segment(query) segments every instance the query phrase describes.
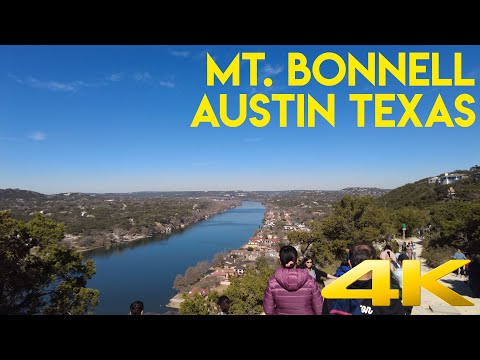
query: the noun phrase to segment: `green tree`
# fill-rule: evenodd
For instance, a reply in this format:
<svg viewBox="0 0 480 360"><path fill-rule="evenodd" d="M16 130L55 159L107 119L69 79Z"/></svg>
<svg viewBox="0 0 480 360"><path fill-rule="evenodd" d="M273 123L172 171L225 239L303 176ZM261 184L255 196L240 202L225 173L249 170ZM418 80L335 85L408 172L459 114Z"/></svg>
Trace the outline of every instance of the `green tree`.
<svg viewBox="0 0 480 360"><path fill-rule="evenodd" d="M186 294L183 295L184 301L180 304L179 313L181 315L209 315L209 304L208 299L197 293L190 297Z"/></svg>
<svg viewBox="0 0 480 360"><path fill-rule="evenodd" d="M186 294L183 295L184 301L180 304L179 313L181 315L212 315L217 314L219 310L216 304L219 297L219 292L213 291L205 297L197 293L190 297Z"/></svg>
<svg viewBox="0 0 480 360"><path fill-rule="evenodd" d="M321 221L312 221L309 226L311 230L309 233L292 233L289 237L293 242L302 244L304 247L304 252L308 252L315 259L316 263L325 268L336 266L337 262L345 257L345 249L348 245L363 242L384 241L388 239L389 235L395 233L395 229L393 217L394 211L382 207L376 204L371 196L353 196L347 195L334 205L333 211L325 218Z"/></svg>
<svg viewBox="0 0 480 360"><path fill-rule="evenodd" d="M91 260L83 261L83 256L58 242L64 238L64 226L39 213L27 223L12 218L9 212L3 211L0 216L0 313L5 314L82 314L91 312L97 304L99 294L98 290L86 288L86 283L95 273L95 263Z"/></svg>
<svg viewBox="0 0 480 360"><path fill-rule="evenodd" d="M442 246L447 245L461 248L465 251L473 253L480 252L480 200L469 202L459 202L455 201L439 204L431 209L431 221L433 233L431 246Z"/></svg>
<svg viewBox="0 0 480 360"><path fill-rule="evenodd" d="M352 243L356 243L368 241L380 241L386 239L388 235L394 232L394 227L390 216L386 209L380 207L375 204L372 197L368 196L345 196L335 205L332 213L323 220L321 228L326 239L331 240L344 240Z"/></svg>
<svg viewBox="0 0 480 360"><path fill-rule="evenodd" d="M263 257L257 258L256 266L247 269L243 277L233 278L230 285L225 292L225 295L229 297L232 302L230 309L231 314L251 315L256 314L261 314L263 311L263 300L264 294L269 278L273 273L273 268L268 265L268 261Z"/></svg>
<svg viewBox="0 0 480 360"><path fill-rule="evenodd" d="M428 211L427 211L412 207L404 207L397 210L394 216L396 221L396 227L397 231L394 233L402 234L401 224L405 223L407 225L406 234L407 237L415 235L417 229L425 228L430 218Z"/></svg>

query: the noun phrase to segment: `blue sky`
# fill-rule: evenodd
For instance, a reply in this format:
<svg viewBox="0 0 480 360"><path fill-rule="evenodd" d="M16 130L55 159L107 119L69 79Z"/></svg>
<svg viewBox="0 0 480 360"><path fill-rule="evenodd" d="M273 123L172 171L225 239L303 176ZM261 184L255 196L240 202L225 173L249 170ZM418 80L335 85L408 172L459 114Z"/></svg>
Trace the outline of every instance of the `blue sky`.
<svg viewBox="0 0 480 360"><path fill-rule="evenodd" d="M424 124L438 93L442 95L451 116L465 116L455 111L454 102L457 95L469 92L477 102L469 107L479 115L480 46L346 46L297 45L265 46L260 45L188 46L98 46L0 46L0 188L17 188L49 193L73 191L86 192L174 191L187 190L268 190L313 189L334 190L352 186L391 188L444 172L480 164L479 129L478 120L469 128L448 128L439 122L431 128L415 128L411 122L404 128L376 128L373 124L373 105L367 105L365 128L356 127L356 105L348 100L348 93L405 93L409 99L416 93L424 94L415 111ZM346 60L348 51L365 64L367 52L380 52L395 64L398 51L440 52L440 73L442 77L453 76L453 52L463 53L463 76L476 79L476 87L416 87L404 86L391 77L386 88L374 87L361 77L356 87L348 87L346 79L334 87L323 87L313 80L305 87L287 87L287 53L296 51L304 53L310 66L317 55L333 50ZM290 111L287 128L279 128L278 104L267 104L272 118L267 126L258 129L247 121L238 128L213 128L207 123L193 129L190 125L205 92L218 115L218 93L228 93L231 118L238 114L238 94L309 93L326 107L326 93L336 94L336 127L332 127L318 116L315 128L297 128L294 111ZM254 89L248 85L248 63L241 61L241 87L225 86L206 87L206 51L213 56L222 69L240 52L266 52L266 60L259 63L259 78L269 77L274 81L271 89L260 85ZM401 104L396 101L388 118L399 119L403 113ZM332 70L326 65L324 69L326 76Z"/></svg>

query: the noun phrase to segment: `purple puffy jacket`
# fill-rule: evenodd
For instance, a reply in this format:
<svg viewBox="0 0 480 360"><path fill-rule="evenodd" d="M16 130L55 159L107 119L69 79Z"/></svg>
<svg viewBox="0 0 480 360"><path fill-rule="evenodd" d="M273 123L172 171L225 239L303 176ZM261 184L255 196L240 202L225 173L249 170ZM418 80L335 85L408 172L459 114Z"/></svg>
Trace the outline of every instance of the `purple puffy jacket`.
<svg viewBox="0 0 480 360"><path fill-rule="evenodd" d="M264 294L263 307L266 315L270 315L274 314L281 315L312 315L314 314L321 315L322 311L323 301L319 288L315 280L311 277L306 269L290 269L282 268L276 270L275 274L269 280Z"/></svg>

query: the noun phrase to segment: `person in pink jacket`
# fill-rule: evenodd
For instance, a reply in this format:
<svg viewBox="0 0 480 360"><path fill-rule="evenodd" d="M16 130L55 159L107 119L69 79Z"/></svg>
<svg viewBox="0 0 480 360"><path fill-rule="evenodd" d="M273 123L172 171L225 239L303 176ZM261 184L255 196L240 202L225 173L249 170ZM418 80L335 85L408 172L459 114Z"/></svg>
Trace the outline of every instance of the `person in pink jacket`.
<svg viewBox="0 0 480 360"><path fill-rule="evenodd" d="M264 294L263 307L265 314L270 315L321 315L322 311L323 301L319 288L315 280L311 277L306 269L297 269L296 266L298 254L296 249L292 246L285 246L280 249L279 255L282 268L277 269L269 280Z"/></svg>

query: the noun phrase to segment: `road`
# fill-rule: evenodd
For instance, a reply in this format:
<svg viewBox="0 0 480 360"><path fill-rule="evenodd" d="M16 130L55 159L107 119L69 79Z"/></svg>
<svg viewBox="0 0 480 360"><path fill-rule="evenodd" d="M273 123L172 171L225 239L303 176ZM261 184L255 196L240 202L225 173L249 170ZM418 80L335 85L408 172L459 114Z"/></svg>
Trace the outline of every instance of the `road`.
<svg viewBox="0 0 480 360"><path fill-rule="evenodd" d="M480 298L472 298L472 293L463 276L451 273L438 280L443 284L468 300L474 303L474 306L452 306L446 303L446 302L430 292L422 288L421 293L421 305L413 307L412 315L480 315ZM426 265L426 260L421 256L423 247L422 246L422 241L415 237L407 238L406 241L412 241L417 244L416 249L417 259L421 260L421 274L424 274L432 269ZM400 246L402 242L400 239Z"/></svg>

